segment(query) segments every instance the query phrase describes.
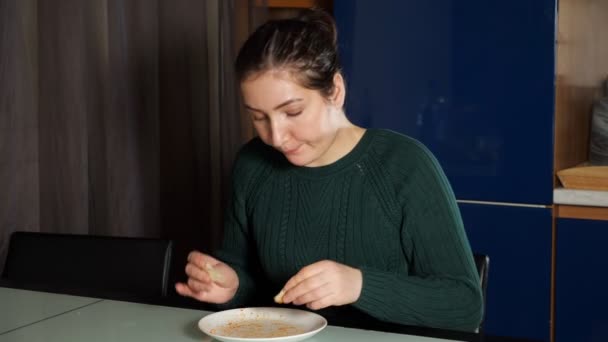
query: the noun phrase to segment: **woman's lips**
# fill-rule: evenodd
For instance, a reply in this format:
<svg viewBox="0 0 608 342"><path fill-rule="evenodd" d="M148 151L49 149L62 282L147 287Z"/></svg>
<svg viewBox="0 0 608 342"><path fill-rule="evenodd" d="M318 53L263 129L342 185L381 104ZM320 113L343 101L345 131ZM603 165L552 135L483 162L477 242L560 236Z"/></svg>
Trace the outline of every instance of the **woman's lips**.
<svg viewBox="0 0 608 342"><path fill-rule="evenodd" d="M292 154L296 154L298 151L301 145L295 148L289 149L284 149L282 150L283 154L288 155Z"/></svg>

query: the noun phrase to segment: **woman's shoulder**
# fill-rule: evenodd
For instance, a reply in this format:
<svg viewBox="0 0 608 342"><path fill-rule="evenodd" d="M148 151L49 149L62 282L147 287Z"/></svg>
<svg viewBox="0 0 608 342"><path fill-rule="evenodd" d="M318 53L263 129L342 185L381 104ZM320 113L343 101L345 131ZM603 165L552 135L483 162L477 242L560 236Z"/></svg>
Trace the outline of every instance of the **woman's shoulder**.
<svg viewBox="0 0 608 342"><path fill-rule="evenodd" d="M432 152L421 142L413 137L388 129L368 129L373 136L372 151L383 161L405 162L406 163L412 161L413 159L426 158L434 159Z"/></svg>
<svg viewBox="0 0 608 342"><path fill-rule="evenodd" d="M393 131L384 129L377 129L374 133L374 139L371 159L374 160L376 165L380 166L384 173L391 176L396 183L406 182L419 176L428 177L435 174L439 178L443 177L443 170L440 163L433 153L423 143L416 139L407 135Z"/></svg>
<svg viewBox="0 0 608 342"><path fill-rule="evenodd" d="M419 185L428 182L438 182L444 186L450 186L438 160L433 154L423 143L412 137L396 132L388 130L376 130L372 150L375 167L384 177L391 186L398 198L403 198L414 189L424 189L428 187Z"/></svg>

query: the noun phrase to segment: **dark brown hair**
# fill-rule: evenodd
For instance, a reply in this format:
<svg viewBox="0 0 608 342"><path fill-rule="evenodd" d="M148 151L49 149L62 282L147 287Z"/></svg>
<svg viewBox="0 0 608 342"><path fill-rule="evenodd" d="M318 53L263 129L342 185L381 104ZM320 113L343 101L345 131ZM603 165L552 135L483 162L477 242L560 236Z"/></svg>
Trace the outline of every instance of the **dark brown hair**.
<svg viewBox="0 0 608 342"><path fill-rule="evenodd" d="M238 80L242 82L255 73L276 69L283 69L291 73L302 86L310 89L317 90L325 97L330 96L334 90L333 76L341 71L337 47L337 32L335 22L329 14L321 10L308 10L302 12L297 18L268 21L257 29L247 40L241 48L236 60L235 67Z"/></svg>

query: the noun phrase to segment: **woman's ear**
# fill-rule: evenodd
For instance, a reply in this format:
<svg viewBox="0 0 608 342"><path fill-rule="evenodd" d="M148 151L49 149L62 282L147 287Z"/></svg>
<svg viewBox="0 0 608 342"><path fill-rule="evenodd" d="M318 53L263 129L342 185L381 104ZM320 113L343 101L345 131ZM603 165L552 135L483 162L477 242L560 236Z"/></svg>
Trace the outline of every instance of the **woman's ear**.
<svg viewBox="0 0 608 342"><path fill-rule="evenodd" d="M345 94L346 90L343 76L339 72L334 75L333 81L334 85L334 90L330 97L330 99L333 105L340 109L342 109L344 105L345 99Z"/></svg>

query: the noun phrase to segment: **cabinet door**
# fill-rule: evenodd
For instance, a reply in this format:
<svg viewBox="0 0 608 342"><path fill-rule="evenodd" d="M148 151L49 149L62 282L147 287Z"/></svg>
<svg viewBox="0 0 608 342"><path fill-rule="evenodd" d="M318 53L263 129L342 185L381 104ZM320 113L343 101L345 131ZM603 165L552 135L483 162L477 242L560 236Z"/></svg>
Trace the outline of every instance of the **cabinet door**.
<svg viewBox="0 0 608 342"><path fill-rule="evenodd" d="M608 258L606 254L608 243L608 221L579 220L575 219L558 219L557 224L556 290L556 342L567 342L571 341L584 342L608 341Z"/></svg>
<svg viewBox="0 0 608 342"><path fill-rule="evenodd" d="M407 134L423 142L438 157L459 199L521 203L551 204L552 198L552 166L553 144L555 0L519 0L513 1L457 0L334 0L334 12L338 25L341 57L347 82L347 116L357 124L367 127L387 128Z"/></svg>
<svg viewBox="0 0 608 342"><path fill-rule="evenodd" d="M467 234L473 250L490 256L490 262L486 303L485 330L489 335L510 336L549 341L550 301L551 237L551 209L467 204L461 204L460 207Z"/></svg>

